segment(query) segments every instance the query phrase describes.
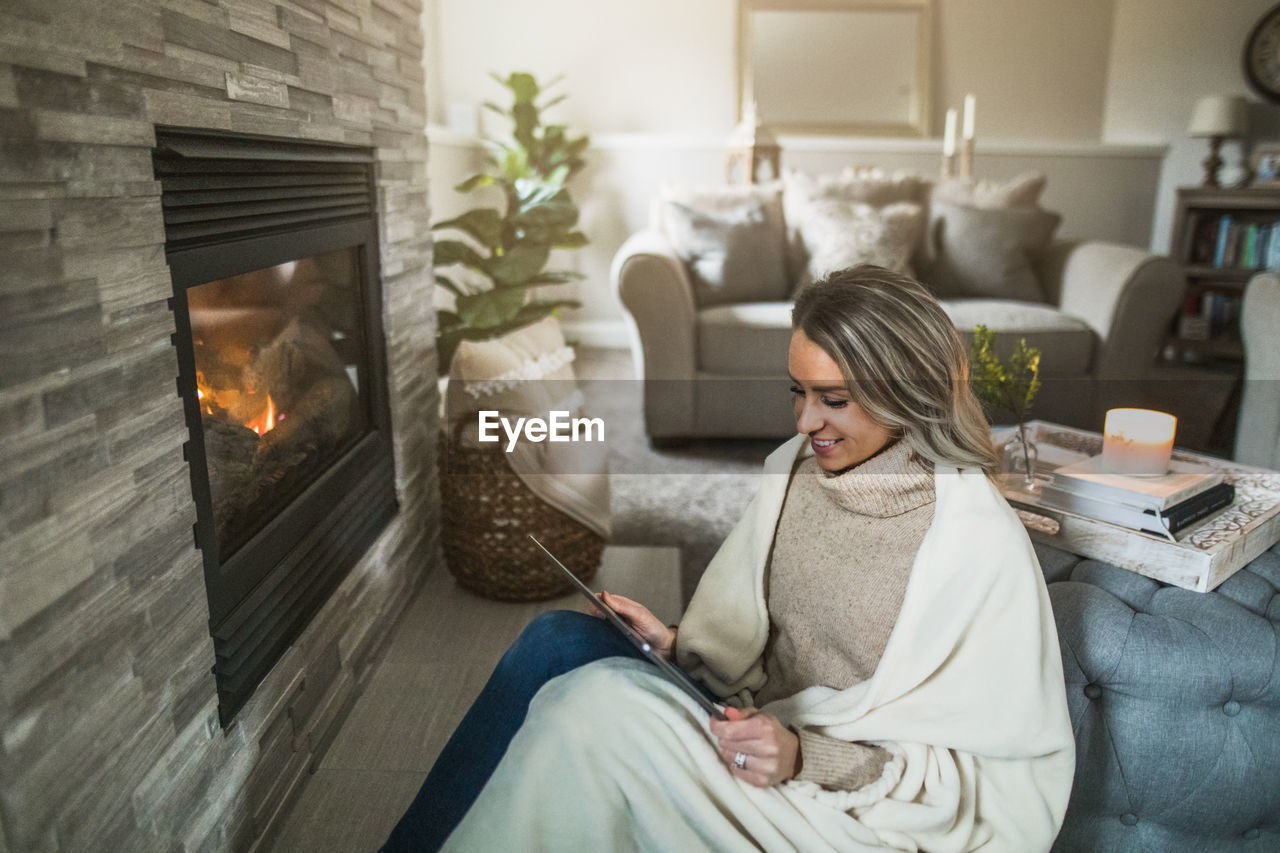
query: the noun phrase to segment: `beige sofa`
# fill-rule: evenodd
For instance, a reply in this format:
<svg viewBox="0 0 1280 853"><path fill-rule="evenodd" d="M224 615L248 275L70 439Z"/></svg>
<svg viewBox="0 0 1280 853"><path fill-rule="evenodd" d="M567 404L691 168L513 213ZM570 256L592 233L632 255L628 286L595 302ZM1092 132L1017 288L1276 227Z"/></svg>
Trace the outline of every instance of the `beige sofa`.
<svg viewBox="0 0 1280 853"><path fill-rule="evenodd" d="M689 264L679 256L664 232L655 208L654 223L629 238L614 257L612 280L630 327L634 363L643 383L646 433L654 443L696 437L783 437L794 430L786 381L786 355L790 332L790 281L780 281L771 299L703 305ZM1171 320L1182 300L1185 282L1178 267L1168 259L1137 248L1092 241L1056 241L1036 255L1034 271L1045 296L1044 303L986 298L949 298L942 301L961 333L969 334L978 322L997 332L997 347L1007 352L1021 336L1042 350L1043 388L1033 410L1036 417L1096 430L1109 401L1108 384L1130 387L1154 364ZM924 269L924 245L914 251Z"/></svg>

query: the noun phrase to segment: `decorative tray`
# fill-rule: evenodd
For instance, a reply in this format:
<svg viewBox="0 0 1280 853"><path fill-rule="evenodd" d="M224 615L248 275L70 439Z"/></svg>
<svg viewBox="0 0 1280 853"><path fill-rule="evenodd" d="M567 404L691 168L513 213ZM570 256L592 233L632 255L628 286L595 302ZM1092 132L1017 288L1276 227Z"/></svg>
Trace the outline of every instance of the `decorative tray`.
<svg viewBox="0 0 1280 853"><path fill-rule="evenodd" d="M1032 539L1071 552L1110 563L1172 585L1200 592L1209 592L1280 539L1280 471L1248 466L1206 455L1175 449L1172 458L1220 467L1237 490L1234 503L1176 534L1173 541L1041 504L1036 492L1023 489L1021 481L1000 483L1001 491L1021 518ZM1036 420L1026 423L1029 436L1038 449L1037 479L1048 478L1055 468L1101 453L1102 434ZM998 448L1009 438L1014 427L995 427L991 433Z"/></svg>

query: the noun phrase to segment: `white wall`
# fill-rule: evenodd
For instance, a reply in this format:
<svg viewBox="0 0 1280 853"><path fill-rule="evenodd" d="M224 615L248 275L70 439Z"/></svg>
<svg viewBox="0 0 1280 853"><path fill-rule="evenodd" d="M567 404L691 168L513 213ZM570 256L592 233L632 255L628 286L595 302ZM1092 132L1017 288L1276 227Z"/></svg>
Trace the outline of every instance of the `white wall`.
<svg viewBox="0 0 1280 853"><path fill-rule="evenodd" d="M945 105L958 106L968 91L978 98L979 136L1003 139L1064 139L1098 141L1101 127L1100 105L1105 94L1115 0L934 0L938 23L935 129L941 128Z"/></svg>
<svg viewBox="0 0 1280 853"><path fill-rule="evenodd" d="M1272 0L1117 0L1109 75L1104 108L1103 139L1108 142L1167 143L1170 148L1158 191L1151 247L1159 252L1168 252L1176 187L1199 184L1203 174L1200 162L1208 152L1207 140L1187 138L1186 129L1195 100L1205 94L1241 94L1257 100L1242 75L1241 54L1248 34L1261 15L1275 4ZM1256 102L1251 111L1252 139L1276 138L1277 107ZM1243 150L1238 143L1227 143L1223 156L1229 165L1236 165Z"/></svg>
<svg viewBox="0 0 1280 853"><path fill-rule="evenodd" d="M433 0L434 21L429 21L438 49L438 98L429 102L432 122L445 123L450 103L507 102L506 91L489 77L489 72L531 71L544 83L562 73L566 77L559 90L571 97L553 113L555 119L582 131L727 132L733 123L735 107L735 0L439 0ZM490 114L486 127L502 132L502 120Z"/></svg>
<svg viewBox="0 0 1280 853"><path fill-rule="evenodd" d="M737 1L727 0L428 0L425 18L428 46L429 115L434 123L446 124L449 104L500 100L504 91L488 77L489 71L531 70L545 81L562 72L570 99L559 108L555 119L587 132L727 133L736 120L737 54ZM946 106L958 106L968 91L979 100L979 133L987 138L1098 140L1115 0L935 0L933 129L939 135Z"/></svg>

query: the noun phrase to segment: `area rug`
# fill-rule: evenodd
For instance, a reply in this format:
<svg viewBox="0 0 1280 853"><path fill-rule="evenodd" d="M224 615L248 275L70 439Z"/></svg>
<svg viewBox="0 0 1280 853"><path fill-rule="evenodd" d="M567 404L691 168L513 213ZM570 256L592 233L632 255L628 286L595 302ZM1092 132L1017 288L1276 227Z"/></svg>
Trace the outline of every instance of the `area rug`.
<svg viewBox="0 0 1280 853"><path fill-rule="evenodd" d="M604 421L609 454L613 545L679 546L682 558L682 593L686 603L703 570L756 491L764 459L786 436L773 440L693 440L676 447L653 448L644 432L642 382L633 379L629 352L580 347L576 366L585 401L583 411Z"/></svg>

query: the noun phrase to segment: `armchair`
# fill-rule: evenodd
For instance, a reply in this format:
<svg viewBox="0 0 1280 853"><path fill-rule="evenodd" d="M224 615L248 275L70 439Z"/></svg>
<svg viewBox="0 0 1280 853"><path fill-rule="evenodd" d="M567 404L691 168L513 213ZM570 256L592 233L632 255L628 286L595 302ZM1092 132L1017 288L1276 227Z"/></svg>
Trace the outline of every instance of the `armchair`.
<svg viewBox="0 0 1280 853"><path fill-rule="evenodd" d="M1245 348L1244 387L1236 435L1235 460L1248 464L1273 468L1280 467L1280 349L1276 345L1277 332L1280 328L1280 274L1269 271L1255 276L1246 284L1241 315L1241 330Z"/></svg>

